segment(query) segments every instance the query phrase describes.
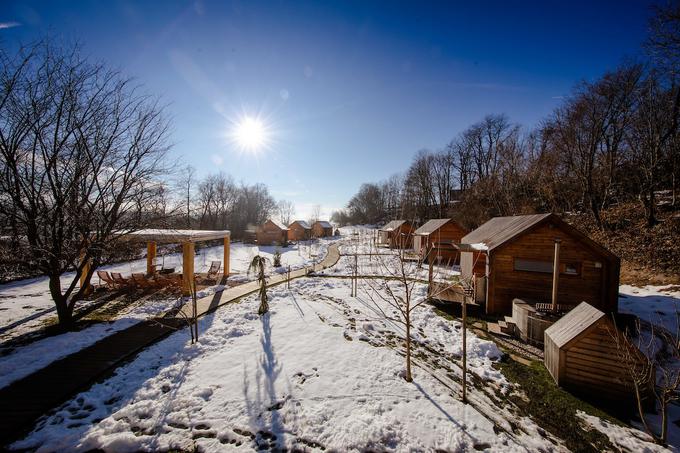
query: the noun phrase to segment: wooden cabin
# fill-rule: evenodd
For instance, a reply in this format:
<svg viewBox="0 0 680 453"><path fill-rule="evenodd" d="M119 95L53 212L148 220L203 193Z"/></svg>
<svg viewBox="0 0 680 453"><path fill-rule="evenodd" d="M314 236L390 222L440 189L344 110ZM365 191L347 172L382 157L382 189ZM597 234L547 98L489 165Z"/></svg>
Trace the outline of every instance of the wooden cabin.
<svg viewBox="0 0 680 453"><path fill-rule="evenodd" d="M327 221L317 221L312 224L312 235L314 238L329 237L333 236L333 226Z"/></svg>
<svg viewBox="0 0 680 453"><path fill-rule="evenodd" d="M287 241L288 229L285 225L271 219L269 219L257 228L257 233L256 233L258 245L284 245Z"/></svg>
<svg viewBox="0 0 680 453"><path fill-rule="evenodd" d="M589 395L616 401L622 399L628 401L634 397L634 390L628 370L632 367L643 367L645 359L641 352L624 337L617 329L609 316L586 302L583 302L544 331L544 359L546 367L557 384L573 392ZM628 352L620 353L618 348L626 348Z"/></svg>
<svg viewBox="0 0 680 453"><path fill-rule="evenodd" d="M413 238L413 247L416 254L423 258L428 256L438 262L443 262L453 264L458 264L460 256L459 244L468 231L455 221L451 219L431 219L419 228L415 230Z"/></svg>
<svg viewBox="0 0 680 453"><path fill-rule="evenodd" d="M378 245L387 246L391 248L403 248L401 249L411 248L413 244L413 234L415 229L410 222L403 220L393 220L378 230Z"/></svg>
<svg viewBox="0 0 680 453"><path fill-rule="evenodd" d="M461 239L461 278L466 281L473 281L473 274L476 288L480 282L486 286L478 303L485 303L487 314L508 315L512 312L512 301L516 298L549 304L556 303L563 307L573 307L584 301L606 313L617 312L620 263L619 258L553 213L493 218ZM559 264L559 273L552 273L556 257Z"/></svg>
<svg viewBox="0 0 680 453"><path fill-rule="evenodd" d="M307 240L311 239L312 235L312 228L306 221L302 220L297 220L288 225L288 241L300 241Z"/></svg>

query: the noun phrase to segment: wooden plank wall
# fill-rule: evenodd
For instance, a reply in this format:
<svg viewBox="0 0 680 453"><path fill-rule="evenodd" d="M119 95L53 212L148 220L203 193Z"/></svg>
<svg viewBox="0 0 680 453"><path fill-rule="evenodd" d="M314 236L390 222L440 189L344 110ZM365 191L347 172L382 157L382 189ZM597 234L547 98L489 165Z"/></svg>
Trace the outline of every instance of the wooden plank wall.
<svg viewBox="0 0 680 453"><path fill-rule="evenodd" d="M578 240L555 227L545 224L492 251L491 256L489 290L487 305L487 313L496 314L509 314L512 309L512 299L517 298L525 298L547 303L551 302L552 273L544 273L514 270L514 259L519 258L552 262L554 255L554 238L561 238L560 259L562 263L573 262L581 264L581 273L577 276L561 274L559 282L558 303L566 305L576 305L583 300L604 311L610 311L603 288L608 283L604 276L608 264L604 259ZM600 263L601 267L597 267L596 263Z"/></svg>
<svg viewBox="0 0 680 453"><path fill-rule="evenodd" d="M632 385L627 370L632 364L622 362L617 352L615 342L607 328L608 324L603 318L596 328L588 330L584 335L566 348L566 355L563 367L563 378L560 385L586 393L599 394L614 399L619 397L630 398L632 394ZM547 346L546 348L546 367L548 362ZM553 356L551 352L551 361Z"/></svg>

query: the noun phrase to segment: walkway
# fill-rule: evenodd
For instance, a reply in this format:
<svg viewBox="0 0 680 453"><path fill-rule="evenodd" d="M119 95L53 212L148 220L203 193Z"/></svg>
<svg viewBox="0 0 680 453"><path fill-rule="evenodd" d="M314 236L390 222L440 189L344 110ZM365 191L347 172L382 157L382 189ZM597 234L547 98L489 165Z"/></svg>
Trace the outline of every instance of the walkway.
<svg viewBox="0 0 680 453"><path fill-rule="evenodd" d="M34 425L38 418L52 409L67 401L79 392L87 389L95 382L108 376L119 366L147 347L159 341L178 329L186 326L186 321L180 317L173 318L161 318L144 321L103 339L91 346L57 361L38 371L0 390L0 450L9 443L27 433ZM258 282L249 282L198 300L198 316L202 316L213 311L219 307L259 290ZM292 271L290 275L291 280L335 265L340 257L337 244L333 244L328 247L327 256L320 262L311 267ZM268 279L268 287L286 282L288 274L276 274ZM181 310L190 310L191 304L186 304Z"/></svg>
<svg viewBox="0 0 680 453"><path fill-rule="evenodd" d="M219 307L253 293L259 290L259 283L255 280L214 294L197 300L197 307L198 317L202 316L213 311ZM303 277L310 273L319 271L331 267L337 263L340 257L338 248L338 244L333 244L328 247L328 252L322 261L310 267L300 269L291 271L290 276L291 280ZM269 287L283 283L288 280L288 273L281 273L268 277L267 282L267 286ZM181 311L185 316L190 317L192 312L191 303L189 302L182 307Z"/></svg>

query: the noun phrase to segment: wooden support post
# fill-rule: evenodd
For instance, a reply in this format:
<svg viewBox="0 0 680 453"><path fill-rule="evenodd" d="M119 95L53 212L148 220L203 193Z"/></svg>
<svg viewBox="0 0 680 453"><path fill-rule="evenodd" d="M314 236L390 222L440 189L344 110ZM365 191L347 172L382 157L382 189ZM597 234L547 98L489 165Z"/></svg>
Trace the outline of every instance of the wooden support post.
<svg viewBox="0 0 680 453"><path fill-rule="evenodd" d="M228 277L230 272L230 236L226 236L223 241L224 248L223 257L223 273L224 277Z"/></svg>
<svg viewBox="0 0 680 453"><path fill-rule="evenodd" d="M467 322L466 315L466 306L467 304L465 298L463 298L462 307L462 372L462 400L465 404L467 401L466 389L467 385L466 379L467 371L466 366L467 368L466 358L467 354L466 339Z"/></svg>
<svg viewBox="0 0 680 453"><path fill-rule="evenodd" d="M80 277L80 284L81 288L87 285L88 286L86 289L85 294L89 294L92 290L91 286L87 284L87 280L86 278L89 271L90 266L90 262L91 261L87 260L84 265ZM82 263L85 259L86 251L83 249L80 254L80 262Z"/></svg>
<svg viewBox="0 0 680 453"><path fill-rule="evenodd" d="M183 250L183 272L182 281L183 295L191 295L194 277L194 267L195 251L193 242L186 242L182 244Z"/></svg>
<svg viewBox="0 0 680 453"><path fill-rule="evenodd" d="M553 270L552 299L552 311L557 311L557 297L559 280L560 266L560 247L561 239L557 238L555 239L554 258Z"/></svg>
<svg viewBox="0 0 680 453"><path fill-rule="evenodd" d="M431 288L433 281L433 264L434 260L432 258L429 253L425 256L427 256L429 265L428 272L428 296L430 296L431 292Z"/></svg>
<svg viewBox="0 0 680 453"><path fill-rule="evenodd" d="M147 244L147 275L151 276L155 273L156 269L156 259L157 247L156 242L150 240Z"/></svg>

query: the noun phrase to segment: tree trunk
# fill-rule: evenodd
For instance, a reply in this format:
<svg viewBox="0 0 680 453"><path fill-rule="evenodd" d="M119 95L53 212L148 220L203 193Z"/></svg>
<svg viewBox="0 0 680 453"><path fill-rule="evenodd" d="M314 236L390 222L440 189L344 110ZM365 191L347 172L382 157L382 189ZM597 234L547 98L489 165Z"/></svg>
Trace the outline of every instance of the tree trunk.
<svg viewBox="0 0 680 453"><path fill-rule="evenodd" d="M410 316L407 316L406 319L406 373L405 380L408 382L412 382L411 365L411 352L410 323Z"/></svg>
<svg viewBox="0 0 680 453"><path fill-rule="evenodd" d="M647 214L647 223L648 227L654 227L658 222L656 218L656 210L655 195L653 186L651 184L648 190L647 201L648 205Z"/></svg>
<svg viewBox="0 0 680 453"><path fill-rule="evenodd" d="M74 326L73 311L73 305L69 304L67 298L61 293L61 284L59 276L49 276L49 285L50 293L55 303L58 317L59 326L65 331L72 330Z"/></svg>

